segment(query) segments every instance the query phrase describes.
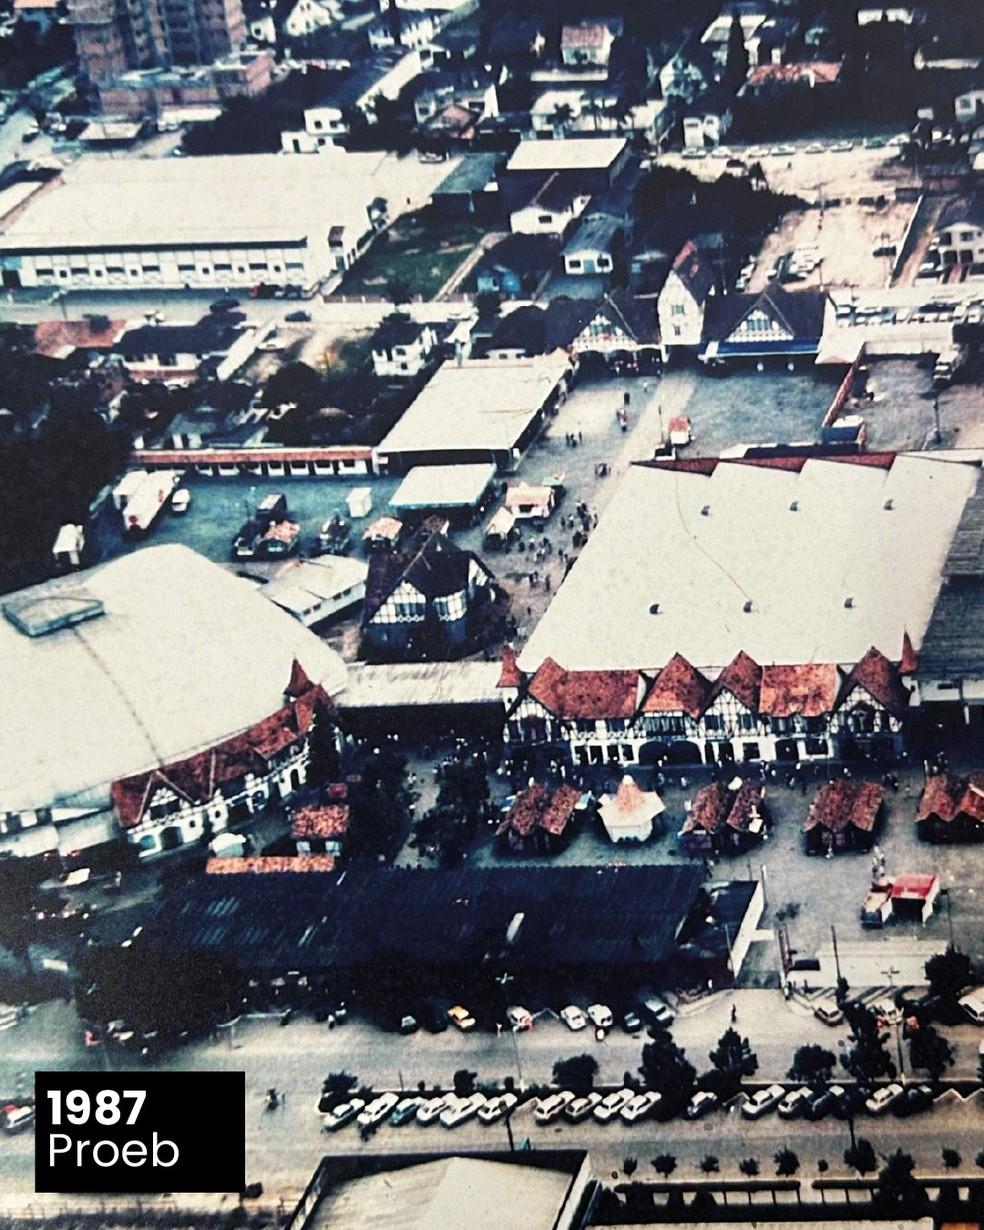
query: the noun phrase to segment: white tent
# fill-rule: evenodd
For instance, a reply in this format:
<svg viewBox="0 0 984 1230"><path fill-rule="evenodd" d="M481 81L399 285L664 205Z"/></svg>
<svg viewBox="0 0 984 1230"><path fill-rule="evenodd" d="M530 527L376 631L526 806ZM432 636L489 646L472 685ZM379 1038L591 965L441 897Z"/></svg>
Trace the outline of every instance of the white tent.
<svg viewBox="0 0 984 1230"><path fill-rule="evenodd" d="M599 801L599 810L602 821L611 840L616 842L629 840L646 841L652 836L653 822L667 809L657 792L644 792L631 776L625 774L614 796L604 794Z"/></svg>

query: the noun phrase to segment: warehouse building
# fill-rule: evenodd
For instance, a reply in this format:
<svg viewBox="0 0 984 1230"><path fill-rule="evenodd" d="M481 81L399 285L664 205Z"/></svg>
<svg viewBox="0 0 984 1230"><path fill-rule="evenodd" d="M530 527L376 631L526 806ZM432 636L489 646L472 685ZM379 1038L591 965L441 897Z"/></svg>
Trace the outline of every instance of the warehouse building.
<svg viewBox="0 0 984 1230"><path fill-rule="evenodd" d="M385 218L387 205L375 176L379 156L333 152L317 159L279 155L247 155L176 159L129 159L114 163L114 174L107 178L105 159L82 157L47 184L16 184L0 193L0 271L4 287L54 287L64 289L246 287L261 283L307 287L351 265Z"/></svg>

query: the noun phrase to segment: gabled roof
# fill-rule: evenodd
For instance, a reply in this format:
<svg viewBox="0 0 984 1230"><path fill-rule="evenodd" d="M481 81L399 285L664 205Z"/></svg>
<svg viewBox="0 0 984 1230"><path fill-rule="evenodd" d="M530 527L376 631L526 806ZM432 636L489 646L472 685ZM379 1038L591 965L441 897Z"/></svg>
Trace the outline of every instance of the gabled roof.
<svg viewBox="0 0 984 1230"><path fill-rule="evenodd" d="M753 820L761 815L759 809L763 795L761 784L745 781L735 791L723 782L713 782L696 791L691 807L681 831L684 835L698 829L713 835L724 824L738 832L747 832Z"/></svg>
<svg viewBox="0 0 984 1230"><path fill-rule="evenodd" d="M884 788L877 783L839 778L822 786L817 792L804 825L805 833L821 826L831 832L839 832L849 827L868 832L873 830L884 795Z"/></svg>
<svg viewBox="0 0 984 1230"><path fill-rule="evenodd" d="M841 75L842 63L836 62L809 61L801 63L776 65L772 64L759 65L751 70L746 84L752 88L768 85L780 86L790 84L798 84L805 81L814 86L835 84Z"/></svg>
<svg viewBox="0 0 984 1230"><path fill-rule="evenodd" d="M677 652L659 673L644 702L641 712L648 713L671 712L684 712L695 718L699 716L706 705L710 689L709 681Z"/></svg>
<svg viewBox="0 0 984 1230"><path fill-rule="evenodd" d="M860 686L891 714L902 719L908 707L909 695L902 683L898 669L876 647L871 647L849 673L842 689L841 701L845 700L855 686Z"/></svg>
<svg viewBox="0 0 984 1230"><path fill-rule="evenodd" d="M498 688L518 688L522 686L523 680L523 673L518 669L516 654L513 646L508 644L503 647L501 658L501 671L496 686Z"/></svg>
<svg viewBox="0 0 984 1230"><path fill-rule="evenodd" d="M715 283L712 267L692 241L688 240L679 251L670 269L683 283L696 302L702 305L711 293Z"/></svg>
<svg viewBox="0 0 984 1230"><path fill-rule="evenodd" d="M363 617L364 624L369 622L395 590L405 581L428 599L446 596L466 590L472 561L482 562L470 552L464 551L442 533L434 532L422 539L418 536L411 544L407 553L377 552L370 557Z"/></svg>
<svg viewBox="0 0 984 1230"><path fill-rule="evenodd" d="M811 663L799 665L768 665L762 668L759 704L759 710L762 714L774 717L785 717L798 714L807 717L822 716L831 713L836 704L839 688L840 676L836 665Z"/></svg>
<svg viewBox="0 0 984 1230"><path fill-rule="evenodd" d="M954 225L968 225L984 230L984 192L979 191L969 196L959 197L947 203L941 213L936 225L937 231Z"/></svg>
<svg viewBox="0 0 984 1230"><path fill-rule="evenodd" d="M818 290L787 291L776 282L772 282L759 294L731 294L715 296L708 300L704 321L704 340L723 340L729 337L747 317L756 311L762 311L781 325L796 339L818 339L822 334L827 294Z"/></svg>
<svg viewBox="0 0 984 1230"><path fill-rule="evenodd" d="M599 809L604 825L610 830L620 828L634 828L641 822L649 822L663 813L667 808L658 793L654 791L643 791L633 777L625 773L614 796L604 795L599 801Z"/></svg>
<svg viewBox="0 0 984 1230"><path fill-rule="evenodd" d="M502 317L496 326L484 349L488 351L501 350L517 350L528 356L549 354L558 349L567 349L596 315L597 301L576 299L560 296L543 308L531 305L518 308Z"/></svg>
<svg viewBox="0 0 984 1230"><path fill-rule="evenodd" d="M297 809L293 814L290 832L292 838L300 840L312 838L336 839L345 835L348 831L350 823L350 808L347 803L334 802L326 804L305 806Z"/></svg>
<svg viewBox="0 0 984 1230"><path fill-rule="evenodd" d="M535 782L518 795L499 828L498 833L510 832L520 837L528 837L537 828L559 837L569 822L580 797L580 792L571 786L563 785L554 790Z"/></svg>
<svg viewBox="0 0 984 1230"><path fill-rule="evenodd" d="M637 671L626 670L608 671L566 671L551 658L546 658L529 683L528 692L530 696L556 717L571 719L631 718L636 710L639 675Z"/></svg>
<svg viewBox="0 0 984 1230"><path fill-rule="evenodd" d="M657 313L652 299L638 298L623 288L616 288L608 293L596 313L606 314L613 323L620 327L639 344L657 344L660 337Z"/></svg>
<svg viewBox="0 0 984 1230"><path fill-rule="evenodd" d="M723 692L728 691L743 705L753 712L758 712L762 668L742 649L715 680L710 693L709 704Z"/></svg>
<svg viewBox="0 0 984 1230"><path fill-rule="evenodd" d="M934 817L947 824L961 815L984 824L984 773L977 771L964 778L953 777L945 773L933 775L927 779L916 814L916 822Z"/></svg>

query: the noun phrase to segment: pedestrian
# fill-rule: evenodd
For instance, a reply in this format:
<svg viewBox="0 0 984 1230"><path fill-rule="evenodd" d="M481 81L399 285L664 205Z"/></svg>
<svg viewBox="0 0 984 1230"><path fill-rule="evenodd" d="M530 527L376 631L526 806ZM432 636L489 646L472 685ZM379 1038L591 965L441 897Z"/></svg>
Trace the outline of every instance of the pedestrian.
<svg viewBox="0 0 984 1230"><path fill-rule="evenodd" d="M738 1016L737 1009L736 1005L733 1004L731 1008L731 1022L733 1025L737 1023Z"/></svg>
<svg viewBox="0 0 984 1230"><path fill-rule="evenodd" d="M544 579L544 588L547 593L551 592L551 579L549 575L546 575Z"/></svg>
<svg viewBox="0 0 984 1230"><path fill-rule="evenodd" d="M583 432L579 429L577 433L578 443L583 443Z"/></svg>

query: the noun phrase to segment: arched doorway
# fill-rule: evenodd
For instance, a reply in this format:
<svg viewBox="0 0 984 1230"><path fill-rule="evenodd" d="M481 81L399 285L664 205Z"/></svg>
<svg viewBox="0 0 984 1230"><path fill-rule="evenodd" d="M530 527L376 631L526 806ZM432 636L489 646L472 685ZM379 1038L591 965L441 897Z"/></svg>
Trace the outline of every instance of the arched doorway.
<svg viewBox="0 0 984 1230"><path fill-rule="evenodd" d="M698 764L702 763L701 753L698 745L688 740L677 740L670 745L667 758L668 762L675 765L692 764Z"/></svg>
<svg viewBox="0 0 984 1230"><path fill-rule="evenodd" d="M183 834L178 826L173 825L164 828L161 834L161 848L164 852L179 848L183 844Z"/></svg>

